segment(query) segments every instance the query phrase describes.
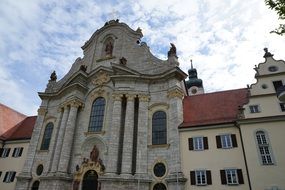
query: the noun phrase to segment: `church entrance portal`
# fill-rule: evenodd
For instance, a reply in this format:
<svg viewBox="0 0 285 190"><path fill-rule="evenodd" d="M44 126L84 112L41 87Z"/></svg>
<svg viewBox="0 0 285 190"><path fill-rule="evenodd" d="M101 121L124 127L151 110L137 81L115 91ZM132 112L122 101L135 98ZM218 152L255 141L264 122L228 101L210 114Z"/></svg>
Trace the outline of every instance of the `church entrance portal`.
<svg viewBox="0 0 285 190"><path fill-rule="evenodd" d="M82 190L97 190L98 184L98 177L97 172L93 170L91 170L87 171L84 175L82 185Z"/></svg>

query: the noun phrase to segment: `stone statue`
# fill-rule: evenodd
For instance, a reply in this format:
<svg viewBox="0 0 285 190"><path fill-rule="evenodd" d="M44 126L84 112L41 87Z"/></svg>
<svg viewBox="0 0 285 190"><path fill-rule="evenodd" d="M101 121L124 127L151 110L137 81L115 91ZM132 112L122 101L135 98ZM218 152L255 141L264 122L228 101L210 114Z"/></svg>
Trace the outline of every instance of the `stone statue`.
<svg viewBox="0 0 285 190"><path fill-rule="evenodd" d="M105 49L106 55L107 56L112 56L113 49L113 45L112 42L108 42L106 45Z"/></svg>
<svg viewBox="0 0 285 190"><path fill-rule="evenodd" d="M57 76L55 71L54 70L50 76L50 81L56 81L57 80Z"/></svg>
<svg viewBox="0 0 285 190"><path fill-rule="evenodd" d="M174 56L177 57L176 50L176 48L174 44L172 43L170 43L171 47L169 51L168 52L168 57Z"/></svg>
<svg viewBox="0 0 285 190"><path fill-rule="evenodd" d="M128 60L124 57L123 56L120 60L120 64L125 65L126 65L127 61Z"/></svg>
<svg viewBox="0 0 285 190"><path fill-rule="evenodd" d="M84 72L86 72L87 68L87 66L85 65L81 65L80 67L80 71L81 70Z"/></svg>
<svg viewBox="0 0 285 190"><path fill-rule="evenodd" d="M91 152L90 153L90 157L91 161L96 162L100 161L99 160L99 151L96 145L95 144Z"/></svg>

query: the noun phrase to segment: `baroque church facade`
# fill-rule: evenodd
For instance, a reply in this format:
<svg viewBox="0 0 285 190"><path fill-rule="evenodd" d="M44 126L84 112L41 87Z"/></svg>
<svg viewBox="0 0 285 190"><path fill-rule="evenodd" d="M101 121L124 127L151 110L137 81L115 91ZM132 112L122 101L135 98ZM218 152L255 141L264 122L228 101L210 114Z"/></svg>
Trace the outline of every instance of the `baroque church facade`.
<svg viewBox="0 0 285 190"><path fill-rule="evenodd" d="M26 160L22 171L17 177L16 190L36 189L45 190L49 189L58 190L84 190L139 189L146 190L183 189L186 181L181 170L181 164L178 126L183 120L183 112L182 99L186 93L184 81L187 75L180 69L175 47L172 43L166 60L161 60L152 55L146 43L140 41L143 35L140 29L134 30L117 20L111 20L93 34L89 40L82 46L84 57L76 59L70 70L62 79L57 81L55 71L51 76L45 91L38 93L42 101L39 109Z"/></svg>

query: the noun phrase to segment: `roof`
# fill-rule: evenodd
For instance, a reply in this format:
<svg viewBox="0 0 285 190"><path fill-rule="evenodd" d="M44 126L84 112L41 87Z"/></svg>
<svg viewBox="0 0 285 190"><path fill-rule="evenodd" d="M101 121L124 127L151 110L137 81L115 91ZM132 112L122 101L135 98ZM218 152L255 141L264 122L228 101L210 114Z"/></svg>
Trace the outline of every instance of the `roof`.
<svg viewBox="0 0 285 190"><path fill-rule="evenodd" d="M26 118L27 116L5 105L0 103L0 135L4 134L7 131Z"/></svg>
<svg viewBox="0 0 285 190"><path fill-rule="evenodd" d="M217 92L185 97L183 101L183 123L178 128L187 128L201 126L219 124L230 123L236 121L239 111L239 107L242 106L248 102L248 90L244 88L245 89L240 89L224 91Z"/></svg>
<svg viewBox="0 0 285 190"><path fill-rule="evenodd" d="M32 135L33 130L36 120L37 116L32 116L25 118L25 119L16 125L12 128L10 129L2 135L1 134L0 139L7 141L8 140L15 140L26 139L30 139Z"/></svg>

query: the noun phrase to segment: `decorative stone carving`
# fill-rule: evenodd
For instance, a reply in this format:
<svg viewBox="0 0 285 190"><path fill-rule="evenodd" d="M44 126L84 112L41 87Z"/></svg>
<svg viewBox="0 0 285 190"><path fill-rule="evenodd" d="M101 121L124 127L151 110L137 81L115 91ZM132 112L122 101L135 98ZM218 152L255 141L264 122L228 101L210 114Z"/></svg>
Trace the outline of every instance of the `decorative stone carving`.
<svg viewBox="0 0 285 190"><path fill-rule="evenodd" d="M100 71L96 77L94 77L96 78L92 80L92 82L94 85L101 86L109 82L110 81L110 77L109 76L106 72L102 71Z"/></svg>
<svg viewBox="0 0 285 190"><path fill-rule="evenodd" d="M139 100L140 101L145 102L149 102L150 100L150 96L148 95L140 94L139 96L138 94Z"/></svg>
<svg viewBox="0 0 285 190"><path fill-rule="evenodd" d="M42 116L46 114L47 113L47 109L43 107L41 107L36 111L38 111L38 115L41 115Z"/></svg>
<svg viewBox="0 0 285 190"><path fill-rule="evenodd" d="M126 65L127 61L128 60L124 57L123 57L119 60L120 62L120 64L125 65Z"/></svg>
<svg viewBox="0 0 285 190"><path fill-rule="evenodd" d="M96 171L98 175L103 175L105 171L105 167L102 160L99 157L99 153L100 153L96 145L95 144L91 152L90 153L90 159L85 158L84 157L80 167L78 164L76 167L76 171L74 172L73 187L72 185L73 190L78 190L81 182L83 181L83 177L86 172L90 170L92 170Z"/></svg>
<svg viewBox="0 0 285 190"><path fill-rule="evenodd" d="M178 97L178 98L182 99L184 96L184 94L182 90L180 89L176 89L178 88L174 89L173 89L169 91L168 92L167 97L170 98Z"/></svg>
<svg viewBox="0 0 285 190"><path fill-rule="evenodd" d="M56 81L57 80L57 76L55 71L53 71L50 76L50 81Z"/></svg>
<svg viewBox="0 0 285 190"><path fill-rule="evenodd" d="M113 95L112 93L113 100L116 101L121 101L121 100L123 96L123 94L119 94L115 93Z"/></svg>
<svg viewBox="0 0 285 190"><path fill-rule="evenodd" d="M80 71L81 70L84 72L86 72L87 68L87 66L85 65L81 65L80 67Z"/></svg>
<svg viewBox="0 0 285 190"><path fill-rule="evenodd" d="M133 101L135 99L136 95L131 94L127 94L126 96L128 101Z"/></svg>
<svg viewBox="0 0 285 190"><path fill-rule="evenodd" d="M175 45L172 43L170 43L171 47L169 51L168 52L168 57L172 57L173 56L177 58L176 49Z"/></svg>

